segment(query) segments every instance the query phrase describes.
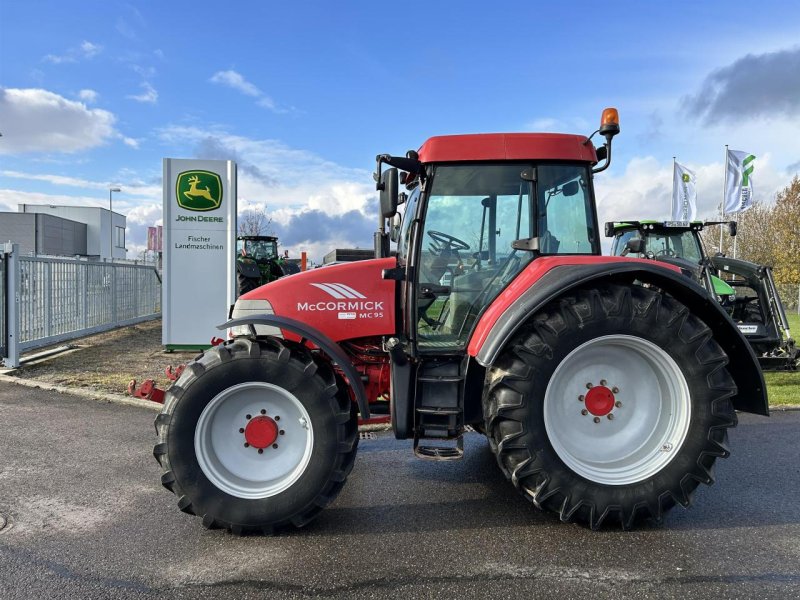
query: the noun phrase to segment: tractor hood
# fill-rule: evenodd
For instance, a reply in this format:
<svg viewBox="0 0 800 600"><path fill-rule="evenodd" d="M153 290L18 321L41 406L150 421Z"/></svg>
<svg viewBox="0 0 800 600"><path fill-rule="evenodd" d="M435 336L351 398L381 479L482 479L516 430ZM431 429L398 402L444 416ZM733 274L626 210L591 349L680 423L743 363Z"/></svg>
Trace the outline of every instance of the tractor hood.
<svg viewBox="0 0 800 600"><path fill-rule="evenodd" d="M714 287L715 294L718 296L731 296L735 293L732 287L727 283L723 280L714 275L711 275L711 279Z"/></svg>
<svg viewBox="0 0 800 600"><path fill-rule="evenodd" d="M396 267L396 258L381 258L327 266L299 273L279 279L241 296L234 309L247 307L246 313L260 312L289 318L302 322L336 341L370 336L389 335L395 333L395 299L396 281L382 279L383 270Z"/></svg>

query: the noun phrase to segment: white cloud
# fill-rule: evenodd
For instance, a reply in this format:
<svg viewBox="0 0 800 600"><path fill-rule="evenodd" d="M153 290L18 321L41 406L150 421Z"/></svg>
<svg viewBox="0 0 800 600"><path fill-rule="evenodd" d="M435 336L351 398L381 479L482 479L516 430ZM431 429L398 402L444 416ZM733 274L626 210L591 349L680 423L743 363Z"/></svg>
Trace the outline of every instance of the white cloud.
<svg viewBox="0 0 800 600"><path fill-rule="evenodd" d="M84 58L91 58L98 54L102 50L102 46L93 43L88 41L83 41L80 46L80 51Z"/></svg>
<svg viewBox="0 0 800 600"><path fill-rule="evenodd" d="M140 65L134 64L130 66L132 70L143 78L146 79L153 78L156 74L156 70L153 66L144 67Z"/></svg>
<svg viewBox="0 0 800 600"><path fill-rule="evenodd" d="M23 152L73 152L103 145L118 135L114 128L115 116L106 110L89 108L81 102L69 100L55 93L41 89L9 89L0 89L0 120L3 124L3 142L0 146L0 154L11 154Z"/></svg>
<svg viewBox="0 0 800 600"><path fill-rule="evenodd" d="M235 71L231 70L217 72L209 79L213 83L221 84L236 90L248 96L257 97L261 96L262 92L253 84L247 81L242 75Z"/></svg>
<svg viewBox="0 0 800 600"><path fill-rule="evenodd" d="M140 84L143 89L143 93L136 95L129 95L125 97L138 102L155 104L158 99L158 92L150 83L145 81Z"/></svg>
<svg viewBox="0 0 800 600"><path fill-rule="evenodd" d="M79 91L78 96L79 99L89 104L92 104L96 102L99 94L95 91L90 89L83 89Z"/></svg>
<svg viewBox="0 0 800 600"><path fill-rule="evenodd" d="M43 181L54 185L61 186L77 187L87 189L102 189L106 190L110 187L118 185L112 182L96 182L78 178L49 174L34 174L8 170L0 171L0 175L6 177L31 181Z"/></svg>
<svg viewBox="0 0 800 600"><path fill-rule="evenodd" d="M182 127L169 127L160 132L160 139L171 146L195 149L193 155L202 159L235 160L238 164L238 207L240 212L257 207L264 207L273 221L273 229L293 257L305 249L314 260L321 260L324 254L336 247L371 247L373 230L377 227L377 196L371 174L368 170L347 168L307 151L293 148L277 140L263 139L259 140L233 135L213 127L201 129Z"/></svg>
<svg viewBox="0 0 800 600"><path fill-rule="evenodd" d="M270 97L266 96L262 96L257 102L256 104L262 108L266 108L273 111L279 112L279 110L276 106L274 102Z"/></svg>
<svg viewBox="0 0 800 600"><path fill-rule="evenodd" d="M13 189L0 189L0 206L9 211L17 212L19 204L36 204L53 205L76 206L84 206L107 207L107 198L104 204L102 195L86 196L74 196L62 194L51 194L36 192L30 192Z"/></svg>
<svg viewBox="0 0 800 600"><path fill-rule="evenodd" d="M268 139L256 140L206 128L169 127L159 131L162 141L185 148L193 146L202 153L195 153L198 158L215 159L229 159L248 164L249 168L239 170L239 198L266 202L271 210L283 207L302 206L321 209L336 216L354 210L364 211L365 207L375 203L376 194L370 171L360 169L346 168L307 151L293 148L279 141ZM211 155L201 152L206 148L214 151Z"/></svg>
<svg viewBox="0 0 800 600"><path fill-rule="evenodd" d="M76 59L74 57L67 55L59 55L47 54L41 59L45 62L48 62L52 64L59 64L67 62L76 62Z"/></svg>
<svg viewBox="0 0 800 600"><path fill-rule="evenodd" d="M259 106L280 114L290 112L290 109L281 107L276 104L273 99L260 90L257 86L247 80L239 73L233 70L217 71L212 77L208 80L213 83L223 85L231 88L247 96L252 97L257 99L256 104Z"/></svg>
<svg viewBox="0 0 800 600"><path fill-rule="evenodd" d="M59 55L55 54L48 54L44 56L42 60L51 64L74 63L84 59L91 59L100 53L103 48L99 45L85 40L77 47L70 48L64 53Z"/></svg>
<svg viewBox="0 0 800 600"><path fill-rule="evenodd" d="M143 182L134 175L123 170L116 179L105 181L94 181L80 178L44 173L30 173L11 170L0 171L0 176L12 179L43 182L60 188L67 187L88 190L101 190L106 195L110 187L121 187L125 197L122 202L135 206L138 200L151 202L161 200L162 190L161 186ZM47 203L53 204L54 202L48 200ZM60 196L57 192L54 196Z"/></svg>
<svg viewBox="0 0 800 600"><path fill-rule="evenodd" d="M617 164L594 178L600 227L607 221L630 219L640 220L645 219L669 220L671 210L673 162L661 162L652 156L632 158L625 166ZM705 164L680 161L696 173L697 205L697 218L703 220L713 220L718 218L724 180L724 166L722 160ZM778 192L791 182L789 174L774 169L772 157L768 154L757 158L754 180L756 200L760 202L772 202ZM607 240L602 247L607 251L609 244Z"/></svg>

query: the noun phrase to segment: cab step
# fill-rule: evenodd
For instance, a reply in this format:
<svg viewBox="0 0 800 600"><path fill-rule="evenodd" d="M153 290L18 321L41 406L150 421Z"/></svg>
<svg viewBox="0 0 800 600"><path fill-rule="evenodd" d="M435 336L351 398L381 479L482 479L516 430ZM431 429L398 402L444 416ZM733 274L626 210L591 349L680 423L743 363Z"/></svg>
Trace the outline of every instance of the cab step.
<svg viewBox="0 0 800 600"><path fill-rule="evenodd" d="M449 446L420 444L420 439L415 436L414 443L414 453L416 457L427 460L445 461L462 459L464 454L463 435L459 435L455 440L451 439L444 439L441 441L455 441L455 445Z"/></svg>

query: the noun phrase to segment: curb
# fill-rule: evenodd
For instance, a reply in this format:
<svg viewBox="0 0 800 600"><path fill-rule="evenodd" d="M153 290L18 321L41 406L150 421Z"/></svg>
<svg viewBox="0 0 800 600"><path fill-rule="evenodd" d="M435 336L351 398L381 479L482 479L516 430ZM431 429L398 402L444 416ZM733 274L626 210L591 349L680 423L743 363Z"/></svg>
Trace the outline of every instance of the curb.
<svg viewBox="0 0 800 600"><path fill-rule="evenodd" d="M5 374L0 374L0 381L4 381L27 387L43 389L71 395L100 402L118 404L138 407L160 412L162 404L146 400L94 390L90 388L76 388L42 382L15 377Z"/></svg>

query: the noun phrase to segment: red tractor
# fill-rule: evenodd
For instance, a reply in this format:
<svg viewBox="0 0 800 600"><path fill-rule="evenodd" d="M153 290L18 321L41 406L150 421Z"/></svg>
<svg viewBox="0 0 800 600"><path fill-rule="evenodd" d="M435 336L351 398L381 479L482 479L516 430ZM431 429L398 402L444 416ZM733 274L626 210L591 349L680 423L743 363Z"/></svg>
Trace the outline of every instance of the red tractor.
<svg viewBox="0 0 800 600"><path fill-rule="evenodd" d="M616 109L605 110L599 131L606 143L596 148L586 136L555 134L488 134L433 137L404 157L378 155L376 179L380 193L380 226L376 234L375 259L313 270L272 282L240 297L227 324L233 338L190 362L169 392L156 424L159 440L153 451L163 470L162 484L177 495L179 509L201 517L204 525L242 532L266 532L305 525L336 498L353 466L358 444L358 418L385 407L396 438L413 440L413 450L421 459L460 459L467 427L485 434L502 472L533 505L594 528L609 522L628 529L645 518L659 521L674 504L689 506L698 483L712 484L715 459L728 456L727 430L737 424L736 410L768 415L764 377L746 340L715 300L675 266L646 260L602 256L592 176L610 165L612 137L619 132ZM397 193L401 182L409 193Z"/></svg>

